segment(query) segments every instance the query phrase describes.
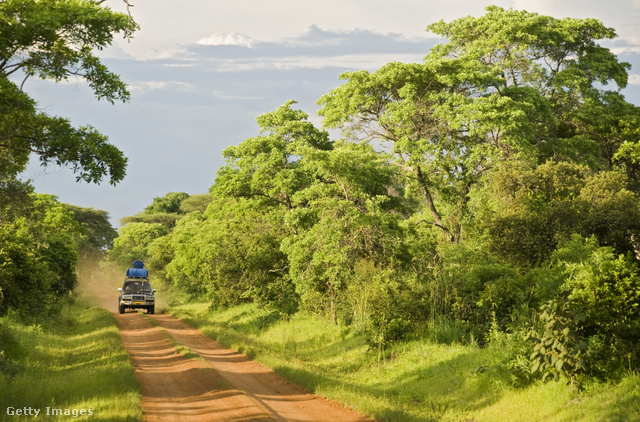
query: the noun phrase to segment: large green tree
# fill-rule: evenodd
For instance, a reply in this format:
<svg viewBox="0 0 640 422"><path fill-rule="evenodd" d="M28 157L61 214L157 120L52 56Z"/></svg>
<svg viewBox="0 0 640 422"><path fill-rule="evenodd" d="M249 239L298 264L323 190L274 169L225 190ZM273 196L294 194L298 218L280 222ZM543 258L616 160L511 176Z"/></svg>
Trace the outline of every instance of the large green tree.
<svg viewBox="0 0 640 422"><path fill-rule="evenodd" d="M293 197L294 208L286 216L286 221L293 229L291 235L284 239L281 247L287 254L290 265L290 274L298 292L305 302L327 302L326 310L334 323L337 316L336 307L353 276L356 263L365 258L375 265L384 266L392 262L401 243L402 233L398 226L401 207L397 198L390 194L394 185L394 170L387 162L385 157L375 152L369 145L338 142L331 151L318 150L302 151L309 169L313 169L314 179Z"/></svg>
<svg viewBox="0 0 640 422"><path fill-rule="evenodd" d="M23 90L26 80L32 76L57 82L71 78L80 78L88 83L98 99L125 101L130 97L125 84L99 60L95 52L110 45L116 33L129 38L138 27L129 15L115 12L92 1L60 0L5 0L0 3L0 178L11 179L25 167L31 153L35 153L43 164L69 165L82 181L99 182L105 178L114 185L125 177L126 160L121 151L108 142L108 138L90 126L74 127L68 119L49 115L39 110L36 103Z"/></svg>
<svg viewBox="0 0 640 422"><path fill-rule="evenodd" d="M637 171L632 147L637 141L637 133L628 127L638 113L637 108L625 102L617 90L626 87L628 64L619 62L610 50L597 44L597 40L615 38L615 32L595 19L558 19L524 11L506 10L492 5L482 17L466 17L449 23L437 22L428 29L446 38L446 42L433 48L423 64L391 63L374 72L349 72L341 76L348 81L319 100L326 126L342 129L355 140L390 142L396 165L406 171L408 186L414 185L424 203L430 221L453 241L461 241L464 221L470 217L468 203L473 186L504 163L516 160L534 166L549 159L578 161L594 168L609 168L617 158L627 164L629 173ZM626 145L629 153L616 155L621 145Z"/></svg>
<svg viewBox="0 0 640 422"><path fill-rule="evenodd" d="M169 229L173 227L180 218L184 217L185 211L182 210L182 203L186 200L190 198L190 195L184 192L170 192L161 197L154 197L152 203L144 209L144 211L132 216L123 217L120 221L121 225L125 225L132 222L149 223L156 223L164 225ZM205 204L202 210L207 209Z"/></svg>
<svg viewBox="0 0 640 422"><path fill-rule="evenodd" d="M332 145L327 132L317 129L311 122L307 121L308 115L302 111L290 108L296 101L289 101L274 111L259 116L256 121L260 127L259 136L245 140L237 146L228 147L223 153L228 163L219 170L216 180L216 189L230 196L259 199L267 206L282 205L288 209L292 208L292 195L307 186L313 175L304 167L304 158L300 153L301 148L308 147L323 150L331 149Z"/></svg>
<svg viewBox="0 0 640 422"><path fill-rule="evenodd" d="M164 225L157 223L130 223L118 230L118 237L114 239L113 247L109 252L109 259L116 263L122 268L128 268L134 260L139 260L146 261L150 254L148 248L153 241L167 234L168 230Z"/></svg>

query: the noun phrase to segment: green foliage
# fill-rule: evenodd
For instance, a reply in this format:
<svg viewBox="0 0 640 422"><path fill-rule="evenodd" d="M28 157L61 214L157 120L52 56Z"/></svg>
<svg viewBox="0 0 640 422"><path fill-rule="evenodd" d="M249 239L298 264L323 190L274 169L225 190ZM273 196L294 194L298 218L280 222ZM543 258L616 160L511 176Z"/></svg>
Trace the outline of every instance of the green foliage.
<svg viewBox="0 0 640 422"><path fill-rule="evenodd" d="M78 246L83 237L82 229L73 219L72 214L53 196L41 194L32 196L25 215L0 225L0 315L12 309L21 314L35 313L55 310L60 298L70 293L76 284L75 266L78 260Z"/></svg>
<svg viewBox="0 0 640 422"><path fill-rule="evenodd" d="M158 238L167 234L167 230L163 225L155 223L154 224L142 223L130 223L118 230L118 236L114 241L113 248L109 251L108 256L110 260L116 263L122 268L128 268L134 260L139 260L146 261L149 257L149 247L152 242Z"/></svg>
<svg viewBox="0 0 640 422"><path fill-rule="evenodd" d="M479 227L485 232L490 250L503 259L516 265L538 265L549 259L552 252L561 242L566 241L575 233L587 236L596 235L600 244L614 247L620 253L633 252L640 230L640 203L638 195L628 190L625 176L619 171L602 171L594 174L586 166L565 162L549 162L530 169L519 167L505 167L496 172L489 189L478 191L478 195L484 195L481 202L474 202L483 222Z"/></svg>
<svg viewBox="0 0 640 422"><path fill-rule="evenodd" d="M558 19L524 11L506 10L496 6L488 6L486 14L480 17L465 17L449 23L441 21L429 26L429 30L447 38L448 42L435 47L430 54L430 59L449 59L448 67L458 63L469 70L457 76L468 77L473 84L483 88L507 86L535 86L546 96L555 97L571 105L570 97L588 94L596 82L604 85L613 81L620 87L626 87L628 63L618 63L616 56L607 49L596 44L595 40L615 38L615 30L606 27L596 19Z"/></svg>
<svg viewBox="0 0 640 422"><path fill-rule="evenodd" d="M160 224L164 226L168 229L173 228L177 222L182 216L176 213L156 213L152 214L143 212L144 213L139 213L133 216L127 216L120 219L120 224L123 226L132 223Z"/></svg>
<svg viewBox="0 0 640 422"><path fill-rule="evenodd" d="M187 201L192 197L188 194L183 192L170 192L161 197L154 197L152 203L141 212L133 216L128 216L121 218L120 223L123 226L130 223L160 224L164 226L169 230L175 226L177 221L183 217L187 212L183 210L182 206L183 202ZM203 203L199 205L195 205L194 211L196 207L203 213L207 206ZM208 194L203 196L209 197Z"/></svg>
<svg viewBox="0 0 640 422"><path fill-rule="evenodd" d="M161 197L154 197L152 204L146 207L143 214L156 214L160 213L173 214L178 214L182 213L181 208L181 204L191 196L184 192L170 192Z"/></svg>
<svg viewBox="0 0 640 422"><path fill-rule="evenodd" d="M297 297L287 276L285 256L279 251L279 242L283 235L278 213L264 214L254 208L255 204L251 200L220 197L215 196L206 214L193 213L179 221L176 227L169 235L154 242L150 249L154 251L151 262L152 267L162 252L170 259L165 268L165 276L168 281L194 295L207 295L216 306L225 306L253 300L270 310L287 315L297 310Z"/></svg>
<svg viewBox="0 0 640 422"><path fill-rule="evenodd" d="M354 264L360 259L368 257L377 264L384 265L391 262L399 246L397 240L401 235L397 215L387 211L387 207L393 207L395 199L388 195L387 188L393 184L393 171L371 147L365 144L337 143L331 151L312 150L305 156L316 177L316 181L293 196L294 204L300 207L287 213L286 220L292 227L294 235L286 238L280 247L287 255L291 267L290 274L302 299L308 300L306 295L318 293L328 299L329 309L325 310L336 321L336 304L354 270Z"/></svg>
<svg viewBox="0 0 640 422"><path fill-rule="evenodd" d="M348 285L346 298L350 305L353 320L351 325L357 330L365 333L370 348L380 353L384 350L392 347L415 331L418 321L427 316L427 305L425 301L418 299L420 292L400 277L397 273L390 269L383 269L376 267L374 263L367 259L362 259L355 266L353 276Z"/></svg>
<svg viewBox="0 0 640 422"><path fill-rule="evenodd" d="M78 180L97 183L107 176L110 183L115 184L123 179L127 160L120 151L108 142L107 138L90 126L74 128L67 119L49 116L36 110L36 103L11 81L10 77L37 77L58 82L73 77L80 77L86 80L98 99L126 101L129 96L126 85L103 65L93 52L112 44L114 34L121 33L126 37L130 36L138 27L128 15L113 12L90 1L52 0L41 1L29 0L11 0L0 3L0 31L3 35L0 47L0 176L13 176L23 170L32 151L38 155L42 164L70 165L74 172L78 173Z"/></svg>
<svg viewBox="0 0 640 422"><path fill-rule="evenodd" d="M20 182L17 177L27 166L31 153L35 154L43 165L69 166L81 181L98 183L105 179L113 185L124 179L127 160L119 149L109 143L108 138L89 125L74 127L68 119L50 116L40 111L36 102L23 91L27 79L33 77L60 82L74 77L86 81L98 99L127 101L129 95L125 84L102 64L94 52L111 45L115 33L129 37L138 27L130 17L101 6L97 2L68 0L7 0L0 2L0 126L0 315L12 309L21 313L54 310L59 299L69 294L76 283L76 265L79 247L85 253L90 249L98 255L101 249L109 246L115 234L100 211L75 208L73 214L52 197L32 194L30 183ZM15 81L21 79L19 87Z"/></svg>
<svg viewBox="0 0 640 422"><path fill-rule="evenodd" d="M204 213L211 202L212 201L212 197L210 193L200 194L192 195L184 199L180 204L180 214L187 214L198 211Z"/></svg>
<svg viewBox="0 0 640 422"><path fill-rule="evenodd" d="M97 210L93 208L86 208L65 204L66 208L72 212L74 220L79 223L86 239L80 247L82 253L89 256L93 259L99 259L107 250L113 246L113 241L117 235L117 231L114 229L109 221L107 212L102 210Z"/></svg>
<svg viewBox="0 0 640 422"><path fill-rule="evenodd" d="M389 159L393 159L404 174L407 192L420 198L434 225L440 228L446 236L455 239L459 238L461 213L456 212L451 215L449 221L445 221L436 199L443 201L443 206L455 206L457 211L462 211L466 202L466 190L482 171L483 161L473 151L476 140L465 136L458 136L450 131L447 123L436 115L438 104L437 94L447 89L425 64L403 64L394 62L386 65L374 73L363 71L346 73L340 76L348 82L333 90L318 101L322 108L318 113L325 118L324 125L333 128L341 127L348 138L361 142L377 141L392 144L392 152ZM451 91L457 91L461 87L451 87Z"/></svg>
<svg viewBox="0 0 640 422"><path fill-rule="evenodd" d="M585 316L574 309L562 305L562 299L556 299L548 302L541 307L540 322L543 327L541 335L534 330L529 338L535 343L530 359L531 363L531 373L543 373L543 380L551 375L558 379L559 376L563 376L571 380L572 384L578 384L582 381L579 377L587 372L589 354L588 345L584 333Z"/></svg>
<svg viewBox="0 0 640 422"><path fill-rule="evenodd" d="M563 375L574 381L582 374L603 377L614 377L626 370L634 370L640 362L640 349L637 345L640 337L640 274L637 262L628 255L616 255L612 247L599 247L595 238L587 239L575 236L553 255L554 265L565 281L558 288L557 294L542 307L540 317L544 328L541 333L533 330L533 339L537 344L535 352L532 356L532 369L556 375Z"/></svg>
<svg viewBox="0 0 640 422"><path fill-rule="evenodd" d="M491 332L511 330L516 327L523 315L527 313L533 299L537 280L526 273L522 273L518 267L500 262L485 249L467 244L454 244L440 248L441 270L430 287L430 293L439 296L436 312L432 312L432 318L437 321L441 316L460 322L465 329L461 332L458 341L468 341L472 338L477 344L485 345Z"/></svg>
<svg viewBox="0 0 640 422"><path fill-rule="evenodd" d="M170 232L153 240L148 247L149 258L148 262L149 268L155 275L160 277L170 284L178 285L189 293L201 293L206 291L205 278L193 274L202 264L192 251L199 247L200 243L195 238L196 229L202 222L201 215L193 214L179 221L175 228ZM174 268L181 267L180 278L177 278Z"/></svg>
<svg viewBox="0 0 640 422"><path fill-rule="evenodd" d="M307 114L291 108L295 101L289 101L275 111L261 115L257 119L260 129L260 136L243 141L240 145L227 148L222 154L228 163L219 170L216 180L216 190L227 196L250 198L262 201L262 205L271 207L281 205L292 209L292 196L309 183L312 176L306 168L302 150L305 148L326 150L331 148L327 133L316 129L313 124L307 121Z"/></svg>
<svg viewBox="0 0 640 422"><path fill-rule="evenodd" d="M628 182L624 174L618 171L603 171L586 180L585 186L581 189L578 200L583 202L583 212L581 216L580 232L585 236L595 235L601 245L612 246L617 253L630 253L638 249L634 240L640 238L640 203L638 194L631 192L628 188Z"/></svg>

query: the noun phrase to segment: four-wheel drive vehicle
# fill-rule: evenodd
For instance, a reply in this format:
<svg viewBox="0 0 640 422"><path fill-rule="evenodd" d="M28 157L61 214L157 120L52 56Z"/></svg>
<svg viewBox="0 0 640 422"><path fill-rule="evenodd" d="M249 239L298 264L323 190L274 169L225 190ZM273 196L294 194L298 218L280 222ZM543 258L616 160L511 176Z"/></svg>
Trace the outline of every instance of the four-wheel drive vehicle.
<svg viewBox="0 0 640 422"><path fill-rule="evenodd" d="M139 308L146 309L148 314L154 314L155 310L155 295L156 289L152 289L148 279L132 278L126 278L123 287L118 289L121 292L118 301L118 309L120 314L124 313L126 308L134 309Z"/></svg>

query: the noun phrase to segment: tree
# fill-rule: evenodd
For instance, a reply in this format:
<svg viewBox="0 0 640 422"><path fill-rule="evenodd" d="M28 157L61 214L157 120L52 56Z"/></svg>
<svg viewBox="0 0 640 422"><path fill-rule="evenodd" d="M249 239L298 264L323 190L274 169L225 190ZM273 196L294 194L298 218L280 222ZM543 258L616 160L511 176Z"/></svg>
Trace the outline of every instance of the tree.
<svg viewBox="0 0 640 422"><path fill-rule="evenodd" d="M102 273L104 269L99 269L100 264L107 255L108 250L113 247L113 242L118 234L109 221L108 213L106 211L89 208L80 207L68 204L64 204L66 209L70 212L74 220L79 226L79 230L81 234L77 243L78 259L75 270L79 279L84 281L89 280Z"/></svg>
<svg viewBox="0 0 640 422"><path fill-rule="evenodd" d="M289 267L286 254L280 250L280 244L289 231L297 228L283 224L286 216L294 207L303 206L294 199L299 192L308 187L316 176L313 168L308 165L307 156L316 151L329 151L332 147L328 133L318 129L311 123L307 121L308 115L300 110L291 109L295 101L289 101L282 106L257 118L260 129L259 135L245 140L237 146L227 148L223 153L228 163L219 170L213 187L214 205L209 207L206 214L211 224L221 225L225 238L212 241L221 256L226 257L226 262L210 258L218 285L224 285L224 280L235 280L238 286L244 285L249 290L248 297L281 313L290 314L297 309L298 299L289 275Z"/></svg>
<svg viewBox="0 0 640 422"><path fill-rule="evenodd" d="M340 77L349 81L319 99L318 103L323 106L319 113L324 119L324 125L330 128L342 127L345 135L350 139L363 142L374 142L391 143L391 155L395 165L405 172L408 192L417 192L424 203L432 224L438 227L449 238L455 240L460 237L460 223L442 216L442 207L446 195L451 197L454 191L462 191L462 201L470 179L484 170L482 164L478 161L471 148L471 140L447 130L447 123L436 114L437 96L444 91L449 92L464 90L464 86L448 87L437 79L437 75L424 64L406 64L393 62L372 73L366 71L346 72Z"/></svg>
<svg viewBox="0 0 640 422"><path fill-rule="evenodd" d="M577 234L587 237L595 235L601 245L613 247L617 253L638 253L637 240L640 236L640 197L628 189L627 179L621 170L592 171L587 166L569 162L549 161L533 169L529 169L522 166L505 167L496 172L484 188L473 192L474 197L472 210L479 221L477 225L486 243L486 248L502 259L515 265L528 267L545 263L559 244Z"/></svg>
<svg viewBox="0 0 640 422"><path fill-rule="evenodd" d="M88 245L94 249L100 251L105 251L111 248L114 240L117 236L117 231L114 229L109 221L109 217L106 211L80 207L68 204L65 204L66 208L71 211L74 219L82 227L86 237Z"/></svg>
<svg viewBox="0 0 640 422"><path fill-rule="evenodd" d="M170 192L161 197L154 197L152 204L146 207L144 211L133 216L123 217L120 221L121 225L125 225L133 222L155 224L155 223L164 225L169 229L173 228L178 220L184 216L184 212L181 207L183 202L191 196L184 192Z"/></svg>
<svg viewBox="0 0 640 422"><path fill-rule="evenodd" d="M307 168L313 169L314 179L307 187L292 197L294 208L287 213L286 220L293 229L292 234L283 240L281 248L287 255L291 267L290 274L298 292L307 303L320 299L328 303L328 312L333 322L337 321L336 307L352 276L355 265L359 260L366 259L376 265L384 266L392 262L400 245L401 232L398 226L399 213L389 211L402 209L398 200L388 193L394 183L394 172L383 156L375 152L369 145L338 142L331 151L301 149L300 153L305 158Z"/></svg>
<svg viewBox="0 0 640 422"><path fill-rule="evenodd" d="M180 206L181 207L182 202L190 197L190 195L184 192L170 192L161 197L154 197L152 204L145 208L144 213L148 214L161 213L174 213L178 214L182 213Z"/></svg>
<svg viewBox="0 0 640 422"><path fill-rule="evenodd" d="M257 119L260 129L260 136L243 141L240 145L227 148L222 154L228 163L219 170L216 180L216 189L230 196L260 199L266 206L283 205L288 209L292 208L292 194L307 186L312 176L304 167L304 158L299 154L302 147L309 146L315 149L329 150L332 146L327 132L319 130L311 123L307 121L308 115L301 111L290 108L296 101L289 101L284 105L272 112L261 115Z"/></svg>
<svg viewBox="0 0 640 422"><path fill-rule="evenodd" d="M280 243L288 230L282 223L281 212L256 207L256 200L249 198L237 198L219 195L214 191L212 206L203 215L195 211L179 221L174 230L159 243L166 243L172 259L166 266L166 278L173 284L192 294L205 295L217 306L227 306L249 301L253 301L270 310L287 315L297 310L298 301L292 284L288 277L286 254L280 251ZM161 244L155 244L151 247L161 253Z"/></svg>
<svg viewBox="0 0 640 422"><path fill-rule="evenodd" d="M628 130L628 112L637 115L635 108L624 101L619 92L604 90L610 83L620 89L626 85L628 64L619 62L611 51L597 44L596 40L613 38L616 32L594 19L557 19L523 11L506 10L492 5L482 17L466 17L449 23L441 22L431 25L428 29L446 38L447 42L433 48L423 64L390 63L376 72L349 72L341 76L349 81L319 99L326 126L342 129L355 140L391 142L396 165L407 171L407 186L416 186L434 225L454 242L461 241L464 221L470 218L468 203L471 189L492 171L513 160L535 166L550 159L578 161L596 168L604 168L614 162L617 148L625 142L637 142L637 135Z"/></svg>
<svg viewBox="0 0 640 422"><path fill-rule="evenodd" d="M532 145L538 162L544 162L548 157L579 159L578 145L599 147L595 158L611 156L605 143L613 134L614 122L624 115L623 99L618 92L604 89L613 83L620 89L626 86L630 64L619 61L610 50L597 44L597 40L615 38L615 31L595 19L557 19L523 11L507 10L491 5L485 15L479 18L466 17L450 23L439 22L430 26L430 30L448 39L448 43L433 48L426 61L435 71L448 73L447 78L458 84L464 78L474 87L466 99L453 98L445 104L456 127L486 137L506 153L526 151ZM597 114L610 121L601 125L603 119L593 119ZM595 148L587 148L592 154Z"/></svg>
<svg viewBox="0 0 640 422"><path fill-rule="evenodd" d="M31 201L22 215L0 225L0 315L11 309L24 314L55 309L60 298L68 294L76 286L76 265L78 258L78 246L83 236L80 225L72 219L72 214L52 195L32 194Z"/></svg>
<svg viewBox="0 0 640 422"><path fill-rule="evenodd" d="M67 119L49 116L37 110L37 104L21 90L26 80L33 76L58 82L75 76L84 79L99 99L126 101L129 97L126 85L103 65L94 52L110 45L116 32L129 38L138 27L128 15L114 12L91 1L59 0L8 0L0 2L0 130L0 176L4 179L11 179L26 167L30 153L36 153L43 164L70 165L79 180L98 183L105 178L113 185L125 177L126 159L118 149L109 143L106 137L90 126L73 127ZM14 81L24 79L19 87Z"/></svg>
<svg viewBox="0 0 640 422"><path fill-rule="evenodd" d="M204 213L211 202L212 201L212 197L210 193L202 194L191 195L190 197L183 200L180 205L180 210L182 214L187 214L198 211Z"/></svg>
<svg viewBox="0 0 640 422"><path fill-rule="evenodd" d="M113 247L108 254L110 260L117 263L120 267L125 268L129 267L134 260L147 260L149 256L149 246L155 240L167 234L168 230L165 226L156 223L152 224L144 223L130 223L118 230L118 236L114 241Z"/></svg>

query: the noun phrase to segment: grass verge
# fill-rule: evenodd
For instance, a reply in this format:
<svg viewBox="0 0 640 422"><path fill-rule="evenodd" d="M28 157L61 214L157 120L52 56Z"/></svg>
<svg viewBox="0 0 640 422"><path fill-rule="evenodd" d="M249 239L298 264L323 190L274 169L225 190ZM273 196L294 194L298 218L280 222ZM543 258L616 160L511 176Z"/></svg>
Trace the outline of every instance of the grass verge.
<svg viewBox="0 0 640 422"><path fill-rule="evenodd" d="M116 320L105 310L76 304L65 305L60 315L51 320L27 324L11 317L3 317L0 321L0 420L31 421L38 410L37 420L48 421L81 420L102 421L139 421L142 417L140 406L140 392L127 354L121 343Z"/></svg>
<svg viewBox="0 0 640 422"><path fill-rule="evenodd" d="M535 421L640 421L640 376L631 374L617 384L591 384L578 393L562 382L537 383L519 389L503 364L508 352L503 346L480 348L474 345L442 344L426 339L408 341L398 345L381 359L376 351L369 350L364 337L313 316L298 314L289 321L276 320L253 305L244 305L221 311L210 311L207 304L192 303L169 308L168 312L198 328L206 335L253 358L289 379L302 385L318 394L338 401L382 421Z"/></svg>

